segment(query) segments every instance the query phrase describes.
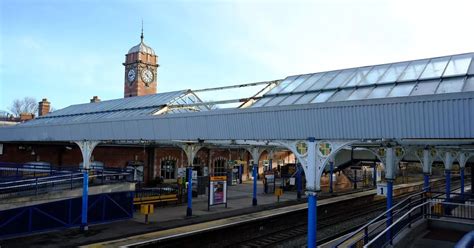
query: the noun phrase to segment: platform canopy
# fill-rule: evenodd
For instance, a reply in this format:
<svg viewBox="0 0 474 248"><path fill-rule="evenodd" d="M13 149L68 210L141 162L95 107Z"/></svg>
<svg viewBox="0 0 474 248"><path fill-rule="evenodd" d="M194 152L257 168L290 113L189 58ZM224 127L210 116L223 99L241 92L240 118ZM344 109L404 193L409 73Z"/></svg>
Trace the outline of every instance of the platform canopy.
<svg viewBox="0 0 474 248"><path fill-rule="evenodd" d="M474 91L474 77L465 77L474 74L473 53L464 54L409 61L394 63L338 70L300 75L289 76L255 103L252 107L289 105L359 100L383 98L416 96Z"/></svg>
<svg viewBox="0 0 474 248"><path fill-rule="evenodd" d="M183 140L294 140L312 137L331 140L340 139L382 140L386 139L405 140L436 140L440 139L472 144L474 139L474 53L463 54L324 72L287 77L247 108L217 109L210 110L204 103L199 103L199 98L190 91L171 92L141 97L135 97L80 105L74 105L28 122L11 127L0 128L0 141L59 141L92 140L106 141L121 140L145 140L160 141ZM173 106L181 106L171 112ZM184 101L175 104L171 101Z"/></svg>

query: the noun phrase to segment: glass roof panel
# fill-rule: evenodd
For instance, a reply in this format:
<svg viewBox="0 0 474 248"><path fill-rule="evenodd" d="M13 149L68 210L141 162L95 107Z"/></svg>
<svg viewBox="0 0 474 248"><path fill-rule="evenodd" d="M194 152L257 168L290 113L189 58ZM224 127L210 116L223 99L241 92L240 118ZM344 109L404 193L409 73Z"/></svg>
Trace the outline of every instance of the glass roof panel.
<svg viewBox="0 0 474 248"><path fill-rule="evenodd" d="M358 68L356 72L353 77L349 80L345 86L354 86L359 84L360 83L366 83L365 75L373 68L371 67L361 67L363 68Z"/></svg>
<svg viewBox="0 0 474 248"><path fill-rule="evenodd" d="M410 62L410 63L405 70L401 76L398 80L398 81L402 81L417 80L422 72L426 66L429 60L427 59L423 59L425 60L419 60Z"/></svg>
<svg viewBox="0 0 474 248"><path fill-rule="evenodd" d="M468 77L468 79L466 81L465 85L463 89L463 92L474 91L474 76L470 76L472 77Z"/></svg>
<svg viewBox="0 0 474 248"><path fill-rule="evenodd" d="M393 87L393 85L382 85L374 88L371 93L366 97L370 99L373 98L381 98L386 97L389 92Z"/></svg>
<svg viewBox="0 0 474 248"><path fill-rule="evenodd" d="M320 92L315 92L313 93L309 93L305 94L294 103L295 104L306 104L311 102L311 100L313 100L319 93Z"/></svg>
<svg viewBox="0 0 474 248"><path fill-rule="evenodd" d="M382 77L379 81L379 83L385 83L392 82L396 82L400 75L405 69L408 66L409 62L402 62L400 63L392 64L390 67Z"/></svg>
<svg viewBox="0 0 474 248"><path fill-rule="evenodd" d="M470 75L474 75L474 61L471 61L470 67L468 73Z"/></svg>
<svg viewBox="0 0 474 248"><path fill-rule="evenodd" d="M317 90L321 89L329 82L339 73L342 71L329 71L331 72L326 72L320 79L309 88L309 90Z"/></svg>
<svg viewBox="0 0 474 248"><path fill-rule="evenodd" d="M376 84L381 76L385 73L390 66L390 64L385 64L387 65L382 65L374 66L370 72L366 75L366 80L360 83L359 85L374 84Z"/></svg>
<svg viewBox="0 0 474 248"><path fill-rule="evenodd" d="M291 92L303 82L311 76L311 74L306 74L308 75L302 75L300 76L290 83L284 88L279 92L277 93L284 93Z"/></svg>
<svg viewBox="0 0 474 248"><path fill-rule="evenodd" d="M271 97L265 97L263 98L262 98L253 104L251 107L260 107L262 106L270 100L273 98Z"/></svg>
<svg viewBox="0 0 474 248"><path fill-rule="evenodd" d="M461 92L463 88L464 84L464 78L450 78L448 79L443 79L443 80L438 87L437 91L436 92L437 94L448 93L457 92Z"/></svg>
<svg viewBox="0 0 474 248"><path fill-rule="evenodd" d="M297 87L296 88L294 91L295 92L300 92L308 90L308 88L309 88L325 74L324 71L323 73L319 73L311 74L311 76L305 81Z"/></svg>
<svg viewBox="0 0 474 248"><path fill-rule="evenodd" d="M439 79L434 79L436 80L432 80L420 82L416 85L410 95L413 96L420 95L435 94L435 93L440 81Z"/></svg>
<svg viewBox="0 0 474 248"><path fill-rule="evenodd" d="M441 76L445 69L448 63L450 57L444 57L440 58L435 58L430 60L422 74L421 73L420 79L432 78L436 78Z"/></svg>
<svg viewBox="0 0 474 248"><path fill-rule="evenodd" d="M281 101L287 97L287 95L282 95L284 96L278 96L274 97L264 105L265 107L270 106L274 106L278 105Z"/></svg>
<svg viewBox="0 0 474 248"><path fill-rule="evenodd" d="M311 103L317 103L326 102L336 91L337 90L333 90L329 91L325 91L320 93L316 98L311 101Z"/></svg>
<svg viewBox="0 0 474 248"><path fill-rule="evenodd" d="M275 94L279 92L299 76L297 74L296 76L292 76L288 77L282 81L282 82L270 90L267 94Z"/></svg>
<svg viewBox="0 0 474 248"><path fill-rule="evenodd" d="M294 95L290 95L285 99L281 102L280 101L279 105L292 105L296 100L302 96L304 95L302 94L292 94Z"/></svg>
<svg viewBox="0 0 474 248"><path fill-rule="evenodd" d="M347 99L349 96L354 90L353 88L348 88L337 91L328 101L331 102L338 101L342 101L347 100Z"/></svg>
<svg viewBox="0 0 474 248"><path fill-rule="evenodd" d="M342 86L350 76L352 76L356 69L348 69L342 71L328 84L323 88L327 89L336 88Z"/></svg>
<svg viewBox="0 0 474 248"><path fill-rule="evenodd" d="M359 88L354 91L347 99L348 100L354 100L365 99L370 92L375 88L373 87L362 87L364 88Z"/></svg>
<svg viewBox="0 0 474 248"><path fill-rule="evenodd" d="M388 96L391 97L399 97L406 96L410 95L410 94L414 87L416 83L402 83L404 84L399 84L395 86L394 87L390 92Z"/></svg>
<svg viewBox="0 0 474 248"><path fill-rule="evenodd" d="M451 60L450 60L443 76L463 75L467 73L469 65L470 65L472 58L473 54L468 54L464 55L452 56Z"/></svg>

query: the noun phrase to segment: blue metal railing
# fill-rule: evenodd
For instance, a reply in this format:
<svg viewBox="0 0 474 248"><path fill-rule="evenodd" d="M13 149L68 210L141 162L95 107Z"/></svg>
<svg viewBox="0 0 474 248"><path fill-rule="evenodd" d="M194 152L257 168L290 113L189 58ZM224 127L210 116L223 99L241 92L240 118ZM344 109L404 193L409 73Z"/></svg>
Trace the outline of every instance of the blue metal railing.
<svg viewBox="0 0 474 248"><path fill-rule="evenodd" d="M388 233L386 239L378 239L379 243L375 243L373 247L383 247L385 241L391 243L394 237L407 226L410 227L412 223L424 217L428 213L426 209L419 209L416 211L411 211L407 218L405 218L401 221L395 221L402 219L405 213L414 207L427 201L428 198L425 192L421 192L410 195L406 198L392 207L391 209L384 212L369 222L352 233L341 241L339 241L334 247L359 247L364 244L366 244L388 228L386 222L385 222L390 213L393 221L393 226ZM430 192L432 200L442 202L444 193L442 192ZM451 194L452 195L458 195L455 191L461 187L456 187Z"/></svg>
<svg viewBox="0 0 474 248"><path fill-rule="evenodd" d="M83 173L70 171L69 174L39 177L34 178L10 181L4 182L0 182L0 199L4 199L16 197L35 195L54 191L69 190L82 187L83 183ZM92 185L109 184L119 182L130 181L130 173L124 172L104 171L106 170L96 171L92 170L89 177L89 184Z"/></svg>
<svg viewBox="0 0 474 248"><path fill-rule="evenodd" d="M0 181L6 181L17 180L25 178L33 178L38 177L51 176L61 174L66 174L72 171L79 171L78 166L66 166L56 167L44 162L36 163L38 162L32 162L20 164L12 163L0 162Z"/></svg>
<svg viewBox="0 0 474 248"><path fill-rule="evenodd" d="M474 246L474 231L472 231L463 236L463 238L456 244L455 248L459 248L472 247Z"/></svg>
<svg viewBox="0 0 474 248"><path fill-rule="evenodd" d="M474 205L470 204L456 203L445 201L440 201L428 200L414 206L406 212L397 220L391 225L381 232L363 247L365 248L374 247L384 247L391 243L393 238L387 239L386 235L389 233L395 233L395 235L411 225L406 225L415 221L412 217L418 212L425 212L424 216L431 219L436 218L454 219L458 220L461 219L474 220ZM446 209L450 209L451 211L443 211ZM453 211L451 210L457 209L457 211Z"/></svg>
<svg viewBox="0 0 474 248"><path fill-rule="evenodd" d="M386 221L388 214L391 214L393 220L397 219L405 210L411 208L412 204L417 204L424 201L425 197L424 192L420 192L411 195L402 201L393 206L391 209L386 211L363 226L352 233L347 237L338 243L335 247L351 247L357 244L365 244L373 237L386 227Z"/></svg>

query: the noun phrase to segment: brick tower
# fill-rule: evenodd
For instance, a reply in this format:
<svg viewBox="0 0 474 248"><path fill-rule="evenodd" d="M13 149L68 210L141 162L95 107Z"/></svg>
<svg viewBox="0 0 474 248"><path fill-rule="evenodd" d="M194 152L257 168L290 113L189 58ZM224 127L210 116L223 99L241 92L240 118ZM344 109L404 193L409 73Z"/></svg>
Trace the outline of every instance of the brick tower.
<svg viewBox="0 0 474 248"><path fill-rule="evenodd" d="M126 55L125 63L122 64L125 66L124 93L124 97L128 97L139 96L157 93L157 69L159 65L157 64L158 56L156 56L153 49L145 44L143 40L143 29L142 27L141 38L141 42L137 45L131 48Z"/></svg>

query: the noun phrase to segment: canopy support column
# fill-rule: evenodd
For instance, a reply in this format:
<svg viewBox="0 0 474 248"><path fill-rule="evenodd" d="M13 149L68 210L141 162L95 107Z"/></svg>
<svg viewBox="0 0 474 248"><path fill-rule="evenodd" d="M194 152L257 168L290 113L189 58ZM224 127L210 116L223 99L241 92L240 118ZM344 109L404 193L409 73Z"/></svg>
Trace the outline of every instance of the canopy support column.
<svg viewBox="0 0 474 248"><path fill-rule="evenodd" d="M432 163L433 159L428 149L423 149L423 161L422 166L423 164L424 183L424 190L425 192L429 192L430 190L430 183L429 178L431 173L432 167Z"/></svg>
<svg viewBox="0 0 474 248"><path fill-rule="evenodd" d="M268 153L269 163L269 170L273 172L272 164L274 155L274 149L270 149Z"/></svg>
<svg viewBox="0 0 474 248"><path fill-rule="evenodd" d="M446 201L450 202L451 184L451 173L453 162L453 153L450 151L446 151L442 153L442 159L444 163L445 167L446 189L445 187L446 193Z"/></svg>
<svg viewBox="0 0 474 248"><path fill-rule="evenodd" d="M302 168L301 164L297 162L296 164L297 170L296 174L297 178L297 200L301 200L302 190Z"/></svg>
<svg viewBox="0 0 474 248"><path fill-rule="evenodd" d="M257 205L257 185L258 169L258 165L260 157L264 149L259 148L255 147L253 147L249 149L248 150L252 157L253 163L253 168L252 172L253 180L253 190L252 205L255 206Z"/></svg>
<svg viewBox="0 0 474 248"><path fill-rule="evenodd" d="M77 141L75 142L80 148L83 160L83 188L82 201L81 224L81 230L86 231L88 230L88 204L89 176L88 172L90 168L91 157L94 149L99 143L98 141L89 141L86 140L82 141Z"/></svg>
<svg viewBox="0 0 474 248"><path fill-rule="evenodd" d="M386 173L385 177L387 182L387 210L391 209L393 205L393 182L395 179L396 175L395 152L393 147L387 147L386 150L385 167ZM387 213L386 227L390 226L392 223L392 213L391 211ZM387 231L387 239L391 244L392 239L392 235L391 230Z"/></svg>
<svg viewBox="0 0 474 248"><path fill-rule="evenodd" d="M308 146L307 157L307 172L306 176L309 183L307 185L308 207L308 238L307 248L316 248L317 240L317 189L315 181L316 179L318 165L317 164L316 153L316 149L315 138L309 138L307 148Z"/></svg>
<svg viewBox="0 0 474 248"><path fill-rule="evenodd" d="M377 163L378 162L374 161L373 168L373 185L376 189L377 185Z"/></svg>
<svg viewBox="0 0 474 248"><path fill-rule="evenodd" d="M432 169L432 164L434 160L437 155L437 151L435 149L431 149L428 147L423 147L425 148L420 148L415 151L414 153L415 155L418 159L422 166L424 181L423 187L423 191L428 192L430 191L430 177Z"/></svg>
<svg viewBox="0 0 474 248"><path fill-rule="evenodd" d="M329 163L330 168L329 179L329 193L333 194L333 177L334 163L335 162L331 161Z"/></svg>
<svg viewBox="0 0 474 248"><path fill-rule="evenodd" d="M307 248L316 248L317 230L317 194L321 189L321 177L325 167L329 160L334 157L336 153L344 147L356 142L355 140L349 141L319 141L318 143L314 137L309 137L307 141L292 141L294 142L282 141L278 142L293 152L301 164L306 176L306 193L308 197L308 225Z"/></svg>
<svg viewBox="0 0 474 248"><path fill-rule="evenodd" d="M470 153L461 152L459 155L458 160L460 168L461 184L461 189L460 187L461 192L461 196L463 200L464 199L465 189L465 166L467 162L467 160L474 154Z"/></svg>
<svg viewBox="0 0 474 248"><path fill-rule="evenodd" d="M197 153L202 147L201 145L193 144L184 144L186 145L181 145L181 147L184 151L187 157L187 166L186 170L187 182L188 182L187 187L187 203L186 216L188 217L192 216L192 180L193 162L195 157Z"/></svg>

